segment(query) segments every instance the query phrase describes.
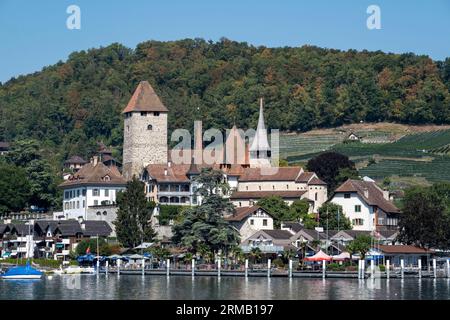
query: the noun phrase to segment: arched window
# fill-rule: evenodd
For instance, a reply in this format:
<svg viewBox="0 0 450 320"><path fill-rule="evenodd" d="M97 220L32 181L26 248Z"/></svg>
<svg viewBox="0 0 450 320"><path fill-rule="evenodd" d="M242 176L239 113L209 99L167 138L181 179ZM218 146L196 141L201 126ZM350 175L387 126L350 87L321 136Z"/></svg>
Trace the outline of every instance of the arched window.
<svg viewBox="0 0 450 320"><path fill-rule="evenodd" d="M147 130L152 130L153 128L151 124L150 123L147 127Z"/></svg>
<svg viewBox="0 0 450 320"><path fill-rule="evenodd" d="M103 214L104 215L106 216L107 215L107 211L104 211Z"/></svg>
<svg viewBox="0 0 450 320"><path fill-rule="evenodd" d="M162 203L168 203L168 199L169 201L168 197L162 196L164 197L160 197L159 201Z"/></svg>
<svg viewBox="0 0 450 320"><path fill-rule="evenodd" d="M95 214L98 216L102 215L101 214L101 212L99 211Z"/></svg>

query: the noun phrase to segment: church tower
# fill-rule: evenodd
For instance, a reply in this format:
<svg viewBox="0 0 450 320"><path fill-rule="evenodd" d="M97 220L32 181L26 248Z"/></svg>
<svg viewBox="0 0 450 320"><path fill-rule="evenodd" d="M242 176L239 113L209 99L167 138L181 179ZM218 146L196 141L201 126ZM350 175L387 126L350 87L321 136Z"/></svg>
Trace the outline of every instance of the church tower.
<svg viewBox="0 0 450 320"><path fill-rule="evenodd" d="M126 107L123 111L124 117L124 132L123 155L123 176L130 181L135 174L138 178L142 173L143 168L150 164L166 164L168 151L167 148L167 123L168 109L164 106L152 87L146 80L139 83L139 84Z"/></svg>
<svg viewBox="0 0 450 320"><path fill-rule="evenodd" d="M264 122L263 109L263 100L261 97L260 102L260 107L258 123L255 135L252 142L249 150L250 152L250 167L258 168L271 167L271 150L268 142L267 133Z"/></svg>

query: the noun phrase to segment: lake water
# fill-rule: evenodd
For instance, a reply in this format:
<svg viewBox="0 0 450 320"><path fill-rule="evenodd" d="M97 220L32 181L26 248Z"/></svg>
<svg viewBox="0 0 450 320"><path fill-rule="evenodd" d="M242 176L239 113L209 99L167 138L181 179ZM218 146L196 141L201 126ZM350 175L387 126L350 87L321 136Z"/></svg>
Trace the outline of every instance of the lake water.
<svg viewBox="0 0 450 320"><path fill-rule="evenodd" d="M214 299L223 300L232 299L277 300L298 299L302 300L311 299L391 300L402 299L450 299L450 279L444 279L382 279L377 283L373 283L369 280L347 279L336 279L274 278L258 277L245 279L241 277L216 277L204 276L192 278L188 276L172 276L168 278L162 276L116 275L57 275L39 280L0 280L0 299L63 299L67 300L76 299L145 299Z"/></svg>

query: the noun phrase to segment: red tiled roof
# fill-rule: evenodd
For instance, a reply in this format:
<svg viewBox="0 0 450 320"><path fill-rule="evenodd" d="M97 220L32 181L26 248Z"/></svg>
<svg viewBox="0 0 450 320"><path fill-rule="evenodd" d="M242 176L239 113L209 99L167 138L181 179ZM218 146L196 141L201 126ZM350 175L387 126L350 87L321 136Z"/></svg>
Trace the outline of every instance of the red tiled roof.
<svg viewBox="0 0 450 320"><path fill-rule="evenodd" d="M312 172L303 172L297 177L296 182L300 182L307 183L314 175L314 173Z"/></svg>
<svg viewBox="0 0 450 320"><path fill-rule="evenodd" d="M230 199L258 199L271 196L278 196L282 198L294 199L298 199L307 191L303 190L298 190L294 191L235 191L230 197Z"/></svg>
<svg viewBox="0 0 450 320"><path fill-rule="evenodd" d="M353 180L349 179L336 189L335 193L342 193L357 192L358 194L367 204L379 207L379 208L388 213L398 213L399 209L392 203L388 200L384 198L382 190L373 182L367 181ZM365 190L369 191L368 192L368 197L365 197Z"/></svg>
<svg viewBox="0 0 450 320"><path fill-rule="evenodd" d="M276 173L272 174L262 174L261 169L259 168L251 168L245 169L244 173L239 177L239 182L262 181L295 181L299 175L302 169L299 167L279 167Z"/></svg>
<svg viewBox="0 0 450 320"><path fill-rule="evenodd" d="M160 182L189 182L189 177L188 179L187 172L189 171L190 165L188 164L171 164L170 168L167 164L151 164L146 167L148 173L150 177ZM165 174L165 170L167 170L167 174Z"/></svg>
<svg viewBox="0 0 450 320"><path fill-rule="evenodd" d="M168 110L163 104L151 86L147 81L141 81L135 91L126 107L123 111L123 113L131 112L135 111L160 112L168 112Z"/></svg>
<svg viewBox="0 0 450 320"><path fill-rule="evenodd" d="M316 177L314 177L307 183L310 185L326 185L326 183L320 179Z"/></svg>
<svg viewBox="0 0 450 320"><path fill-rule="evenodd" d="M76 185L121 185L126 186L126 181L121 175L118 169L114 166L108 167L100 161L95 165L91 163L86 164L76 173L70 176L69 179L58 185L63 188L66 187L70 187Z"/></svg>
<svg viewBox="0 0 450 320"><path fill-rule="evenodd" d="M379 249L384 253L401 254L427 254L435 252L433 250L429 250L422 248L410 245L379 245Z"/></svg>

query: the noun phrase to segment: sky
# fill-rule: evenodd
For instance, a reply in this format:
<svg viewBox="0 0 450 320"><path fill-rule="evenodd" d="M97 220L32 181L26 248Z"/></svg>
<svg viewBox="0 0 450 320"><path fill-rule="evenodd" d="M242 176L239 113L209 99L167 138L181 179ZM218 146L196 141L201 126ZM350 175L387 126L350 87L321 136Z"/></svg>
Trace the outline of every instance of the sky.
<svg viewBox="0 0 450 320"><path fill-rule="evenodd" d="M272 47L312 45L336 49L379 50L398 53L411 52L428 55L435 60L442 60L450 56L450 0L347 0L343 1L311 0L271 0L126 0L0 0L0 81L4 82L13 77L38 71L61 60L65 61L71 52L108 45L117 41L133 49L138 43L149 40L174 40L188 38L200 38L216 41L223 37L233 40ZM71 14L66 12L69 5L77 5L81 11L80 29L68 29L65 22ZM381 29L368 29L366 22L370 15L366 9L371 5L377 5L380 9Z"/></svg>

